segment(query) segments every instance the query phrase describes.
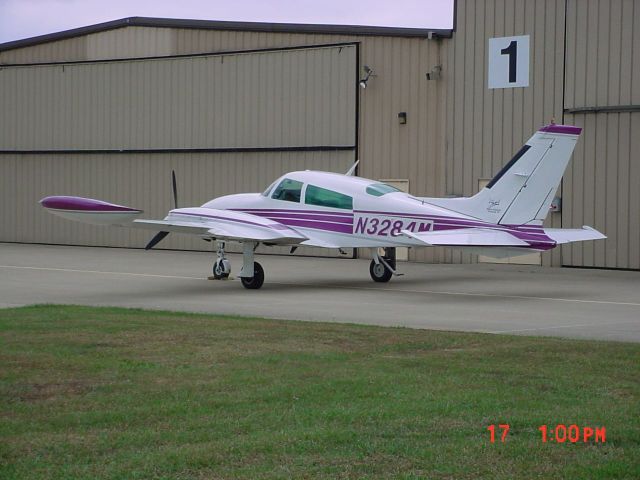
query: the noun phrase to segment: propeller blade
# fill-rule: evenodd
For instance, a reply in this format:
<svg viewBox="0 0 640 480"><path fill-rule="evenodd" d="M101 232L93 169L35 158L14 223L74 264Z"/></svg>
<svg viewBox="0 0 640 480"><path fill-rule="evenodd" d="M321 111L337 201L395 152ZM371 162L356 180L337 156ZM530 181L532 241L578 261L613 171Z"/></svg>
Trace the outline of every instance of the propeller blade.
<svg viewBox="0 0 640 480"><path fill-rule="evenodd" d="M166 231L160 231L151 239L147 245L146 244L145 250L147 250L151 249L166 237L170 232Z"/></svg>
<svg viewBox="0 0 640 480"><path fill-rule="evenodd" d="M175 170L172 170L172 183L173 191L174 203L176 210L178 207L177 186L176 179Z"/></svg>
<svg viewBox="0 0 640 480"><path fill-rule="evenodd" d="M145 247L145 250L150 250L167 236L171 232L164 231L160 231L151 239ZM177 187L175 170L172 170L172 186L174 202L175 207L177 210L178 206Z"/></svg>

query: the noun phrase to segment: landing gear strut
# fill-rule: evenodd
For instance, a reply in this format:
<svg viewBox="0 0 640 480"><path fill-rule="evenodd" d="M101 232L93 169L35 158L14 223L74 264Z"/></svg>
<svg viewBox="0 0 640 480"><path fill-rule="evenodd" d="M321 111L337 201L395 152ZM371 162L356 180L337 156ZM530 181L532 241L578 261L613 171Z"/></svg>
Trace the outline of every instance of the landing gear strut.
<svg viewBox="0 0 640 480"><path fill-rule="evenodd" d="M374 250L374 256L370 264L370 268L369 269L371 277L375 282L387 283L395 273L396 276L396 263L395 248L384 248L384 256L380 256L377 249Z"/></svg>
<svg viewBox="0 0 640 480"><path fill-rule="evenodd" d="M224 248L226 243L222 242L218 242L217 258L213 266L213 275L215 279L225 279L229 277L231 270L231 266L230 261L226 258Z"/></svg>

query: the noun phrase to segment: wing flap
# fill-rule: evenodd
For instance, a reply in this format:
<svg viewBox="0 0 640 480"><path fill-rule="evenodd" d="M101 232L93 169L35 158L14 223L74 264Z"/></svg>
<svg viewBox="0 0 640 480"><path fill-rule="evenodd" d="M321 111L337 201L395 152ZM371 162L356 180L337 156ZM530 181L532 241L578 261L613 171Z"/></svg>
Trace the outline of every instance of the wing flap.
<svg viewBox="0 0 640 480"><path fill-rule="evenodd" d="M467 228L415 233L407 230L401 231L404 235L430 246L464 246L515 247L524 247L529 246L529 244L505 231L479 228Z"/></svg>

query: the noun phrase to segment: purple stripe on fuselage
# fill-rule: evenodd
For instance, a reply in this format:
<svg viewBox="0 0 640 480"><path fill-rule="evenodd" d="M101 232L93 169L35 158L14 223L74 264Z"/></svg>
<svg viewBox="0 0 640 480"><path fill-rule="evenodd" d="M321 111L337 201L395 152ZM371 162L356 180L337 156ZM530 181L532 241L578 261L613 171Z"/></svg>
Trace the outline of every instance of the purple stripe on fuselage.
<svg viewBox="0 0 640 480"><path fill-rule="evenodd" d="M539 129L540 132L553 133L557 133L575 135L579 135L583 129L580 127L572 126L568 125L564 125L550 124Z"/></svg>
<svg viewBox="0 0 640 480"><path fill-rule="evenodd" d="M141 210L110 203L99 200L80 197L68 196L51 196L42 199L40 202L43 207L52 209L82 212L142 212Z"/></svg>
<svg viewBox="0 0 640 480"><path fill-rule="evenodd" d="M308 228L333 232L351 234L353 233L353 225L349 224L332 223L326 222L305 220L301 219L276 219L279 221L288 226Z"/></svg>
<svg viewBox="0 0 640 480"><path fill-rule="evenodd" d="M422 214L404 214L396 212L364 211L358 210L355 213L361 213L402 218L407 219L419 219L433 221L433 231L442 231L459 229L464 228L484 228L508 232L518 238L530 244L528 248L533 248L545 250L555 247L556 242L547 236L542 226L532 225L503 225L462 218Z"/></svg>

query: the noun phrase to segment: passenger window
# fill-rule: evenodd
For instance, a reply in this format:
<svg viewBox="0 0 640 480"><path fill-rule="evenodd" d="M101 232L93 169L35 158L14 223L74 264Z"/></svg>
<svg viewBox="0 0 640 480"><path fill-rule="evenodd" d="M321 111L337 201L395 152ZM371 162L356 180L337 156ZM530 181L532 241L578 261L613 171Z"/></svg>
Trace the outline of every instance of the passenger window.
<svg viewBox="0 0 640 480"><path fill-rule="evenodd" d="M303 183L301 182L289 179L284 179L273 192L272 198L285 201L296 202L300 202Z"/></svg>
<svg viewBox="0 0 640 480"><path fill-rule="evenodd" d="M388 193L400 192L401 190L386 184L380 183L370 185L366 189L366 193L373 196L382 196Z"/></svg>
<svg viewBox="0 0 640 480"><path fill-rule="evenodd" d="M353 209L353 201L352 197L333 191L311 185L308 185L306 190L305 201L306 204L327 207L346 209Z"/></svg>

